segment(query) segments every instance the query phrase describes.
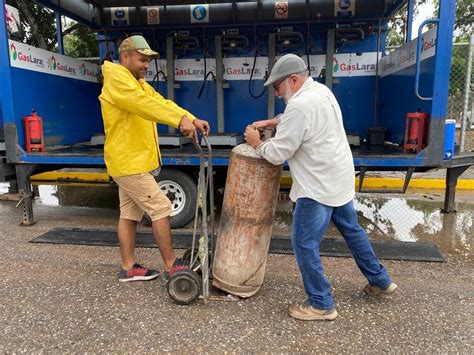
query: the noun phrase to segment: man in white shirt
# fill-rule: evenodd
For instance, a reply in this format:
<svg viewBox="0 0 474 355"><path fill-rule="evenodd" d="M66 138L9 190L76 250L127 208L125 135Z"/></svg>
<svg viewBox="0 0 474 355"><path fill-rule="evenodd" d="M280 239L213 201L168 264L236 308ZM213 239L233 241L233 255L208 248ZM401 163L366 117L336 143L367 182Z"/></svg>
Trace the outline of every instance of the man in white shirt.
<svg viewBox="0 0 474 355"><path fill-rule="evenodd" d="M377 258L366 234L359 224L357 214L353 206L355 174L352 155L344 130L341 110L333 94L328 88L309 77L307 68L303 60L295 55L289 54L280 58L273 68L265 86L273 85L276 96L285 100L287 105L284 113L277 118L255 122L245 130L245 136L247 143L254 147L259 155L274 164L282 164L288 160L293 183L289 197L296 203L294 212L292 230L292 240L293 248L308 298L304 303L291 306L289 310L290 316L302 320L334 320L337 316L330 285L325 276L319 253L319 247L330 221L332 221L344 238L350 249L359 268L369 282L362 290L367 294L373 296L393 293L397 287ZM265 127L277 127L276 136L262 143L258 130Z"/></svg>

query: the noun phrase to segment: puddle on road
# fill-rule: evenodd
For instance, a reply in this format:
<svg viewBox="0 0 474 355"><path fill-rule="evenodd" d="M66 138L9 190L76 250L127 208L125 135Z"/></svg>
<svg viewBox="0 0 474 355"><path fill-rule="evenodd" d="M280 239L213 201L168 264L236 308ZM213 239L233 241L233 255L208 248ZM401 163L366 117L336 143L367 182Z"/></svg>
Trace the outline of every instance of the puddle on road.
<svg viewBox="0 0 474 355"><path fill-rule="evenodd" d="M474 236L474 204L464 203L458 203L458 213L446 214L441 211L443 201L430 201L401 197L382 197L378 195L357 195L355 199L355 206L359 216L359 222L372 240L396 240L410 242L435 242L444 254L453 255L473 256L472 247ZM276 212L274 230L285 231L291 227L292 214L290 210ZM341 236L332 224L327 231L327 236Z"/></svg>
<svg viewBox="0 0 474 355"><path fill-rule="evenodd" d="M35 203L51 206L59 206L58 191L58 186L42 185L33 187L36 196ZM9 193L10 183L0 183L0 195Z"/></svg>
<svg viewBox="0 0 474 355"><path fill-rule="evenodd" d="M443 202L424 201L397 197L389 198L358 196L355 205L360 217L360 222L368 233L370 238L377 239L394 239L402 241L414 242L418 241L427 242L435 242L444 253L468 256L472 254L472 245L474 233L474 205L464 204L458 204L458 213L446 214L442 212Z"/></svg>
<svg viewBox="0 0 474 355"><path fill-rule="evenodd" d="M367 194L358 194L355 199L355 205L359 215L359 221L372 240L397 240L411 242L434 242L446 255L462 255L468 257L473 257L472 247L474 236L474 199L468 198L468 202L458 203L457 213L445 214L441 211L443 201L432 201L421 198L414 198L412 194L405 197L400 195L394 196ZM38 186L39 197L36 202L44 205L53 206L65 205L114 209L118 209L118 195L116 189L99 187L62 187L46 186ZM292 220L292 202L282 201L279 205L274 219L273 230L274 234L289 234ZM327 233L328 236L339 236L338 231L331 225ZM8 184L0 184L0 193L8 193Z"/></svg>
<svg viewBox="0 0 474 355"><path fill-rule="evenodd" d="M39 185L38 188L39 195L35 202L40 203L49 206L59 206L58 190L58 186L43 185Z"/></svg>
<svg viewBox="0 0 474 355"><path fill-rule="evenodd" d="M117 190L111 187L103 187L89 186L85 187L81 186L64 186L40 185L38 188L39 195L35 200L36 203L49 206L65 206L88 207L111 209L119 209L118 195Z"/></svg>
<svg viewBox="0 0 474 355"><path fill-rule="evenodd" d="M9 183L0 183L0 194L5 194L9 192Z"/></svg>

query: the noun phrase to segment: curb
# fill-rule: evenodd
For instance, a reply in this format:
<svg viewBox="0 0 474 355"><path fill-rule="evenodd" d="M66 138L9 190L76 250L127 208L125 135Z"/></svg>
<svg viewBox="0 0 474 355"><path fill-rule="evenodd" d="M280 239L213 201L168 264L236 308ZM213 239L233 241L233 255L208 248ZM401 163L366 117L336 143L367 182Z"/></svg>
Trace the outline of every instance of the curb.
<svg viewBox="0 0 474 355"><path fill-rule="evenodd" d="M385 178L365 177L363 187L376 189L387 188L403 188L404 182L404 178ZM446 181L443 179L415 178L411 178L408 188L440 189L444 190L446 187ZM462 190L474 190L474 180L460 179L457 183L456 188ZM281 180L281 186L290 188L292 181L290 176L283 176ZM355 187L358 188L359 184L359 178L355 178Z"/></svg>
<svg viewBox="0 0 474 355"><path fill-rule="evenodd" d="M86 185L95 184L99 185L108 184L109 180L108 174L103 172L76 172L54 171L31 176L31 182L35 185L45 185L49 184L54 185ZM365 177L363 186L366 188L403 188L404 182L404 178ZM412 178L409 184L409 188L445 189L446 185L445 179L427 178ZM456 188L462 190L474 190L474 179L459 179ZM292 181L291 176L284 174L281 179L281 186L287 188L291 187ZM355 187L358 188L359 178L355 178Z"/></svg>
<svg viewBox="0 0 474 355"><path fill-rule="evenodd" d="M404 183L404 179L400 178L364 178L364 182L363 186L370 188L403 188ZM446 189L446 181L443 179L415 178L411 178L408 188ZM459 179L455 188L463 190L474 190L474 180L467 180ZM359 183L359 178L356 178L356 187Z"/></svg>

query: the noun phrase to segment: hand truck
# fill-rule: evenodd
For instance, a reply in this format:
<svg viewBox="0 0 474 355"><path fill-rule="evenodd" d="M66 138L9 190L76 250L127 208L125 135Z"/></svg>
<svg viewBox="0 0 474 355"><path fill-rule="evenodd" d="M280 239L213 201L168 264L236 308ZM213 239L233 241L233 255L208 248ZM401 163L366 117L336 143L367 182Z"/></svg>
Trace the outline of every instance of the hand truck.
<svg viewBox="0 0 474 355"><path fill-rule="evenodd" d="M204 141L207 149L205 151L198 142L193 141L196 148L199 153L200 164L197 193L197 198L192 241L192 246L183 255L183 259L188 260L190 264L190 269L176 272L169 280L167 284L167 289L170 296L176 303L185 305L190 304L200 297L206 302L210 299L209 290L210 286L209 283L212 264L212 258L214 254L214 191L213 180L212 149L206 136L202 135ZM198 240L198 222L200 231Z"/></svg>

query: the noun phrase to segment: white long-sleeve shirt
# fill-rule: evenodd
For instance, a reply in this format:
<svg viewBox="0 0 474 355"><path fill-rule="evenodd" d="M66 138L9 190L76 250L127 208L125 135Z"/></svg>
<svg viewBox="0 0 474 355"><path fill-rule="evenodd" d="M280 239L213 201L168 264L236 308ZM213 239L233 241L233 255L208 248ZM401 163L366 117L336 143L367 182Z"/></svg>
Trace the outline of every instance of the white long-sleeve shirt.
<svg viewBox="0 0 474 355"><path fill-rule="evenodd" d="M309 77L302 86L289 100L285 110L280 119L275 137L271 138L257 147L257 154L274 164L281 164L288 161L293 183L290 194L291 201L295 201L299 198L307 197L329 206L336 207L344 205L355 197L354 182L355 174L352 155L343 125L341 110L334 95L328 88Z"/></svg>

